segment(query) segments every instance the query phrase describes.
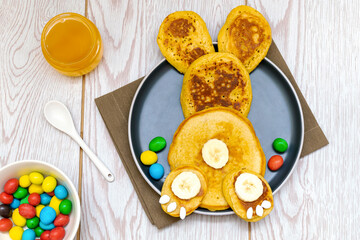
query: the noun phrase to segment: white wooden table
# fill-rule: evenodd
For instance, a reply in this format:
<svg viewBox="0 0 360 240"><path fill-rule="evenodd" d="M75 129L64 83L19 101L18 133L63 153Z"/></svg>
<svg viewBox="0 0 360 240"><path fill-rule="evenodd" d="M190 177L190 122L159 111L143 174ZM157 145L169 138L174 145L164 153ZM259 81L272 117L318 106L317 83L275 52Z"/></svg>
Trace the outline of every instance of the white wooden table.
<svg viewBox="0 0 360 240"><path fill-rule="evenodd" d="M359 188L360 148L359 144L360 122L360 4L359 0L337 1L320 1L272 0L242 1L203 0L190 1L148 0L139 1L131 0L105 1L95 0L30 0L26 1L0 0L0 166L23 159L39 159L60 167L73 181L81 193L82 211L81 225L78 237L82 239L290 239L357 239L360 233ZM213 217L194 215L183 221L161 230L151 225L146 216L115 149L94 102L95 98L114 90L148 73L163 58L156 44L156 36L162 20L169 14L177 10L193 10L203 17L214 41L230 10L240 4L249 4L262 12L271 25L274 39L288 64L309 104L330 142L329 146L301 159L291 177L274 198L275 208L266 219L257 223L248 224L235 216ZM45 60L41 52L40 39L42 28L51 17L64 12L75 12L85 15L97 25L102 36L104 47L104 57L97 69L84 77L71 78L58 74ZM42 112L45 103L53 99L60 100L69 107L77 127L85 141L114 172L117 180L109 185L72 140L52 127L46 122Z"/></svg>

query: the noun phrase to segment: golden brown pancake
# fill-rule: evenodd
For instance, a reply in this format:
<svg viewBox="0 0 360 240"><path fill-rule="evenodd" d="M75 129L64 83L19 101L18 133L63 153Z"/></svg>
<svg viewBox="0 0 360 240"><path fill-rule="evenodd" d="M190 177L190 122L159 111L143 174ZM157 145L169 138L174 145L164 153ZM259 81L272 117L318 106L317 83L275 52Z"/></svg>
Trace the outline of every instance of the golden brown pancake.
<svg viewBox="0 0 360 240"><path fill-rule="evenodd" d="M185 118L196 112L212 107L220 106L229 107L238 111L245 117L249 114L252 98L252 92L250 78L248 73L239 59L230 53L212 53L203 56L193 62L184 76L180 100L183 112Z"/></svg>
<svg viewBox="0 0 360 240"><path fill-rule="evenodd" d="M256 10L248 6L238 6L232 10L228 16L224 25L221 29L218 35L218 44L219 52L230 52L237 56L245 66L249 73L254 70L259 63L264 59L268 51L272 41L270 25L264 17Z"/></svg>
<svg viewBox="0 0 360 240"><path fill-rule="evenodd" d="M197 13L190 11L179 11L171 14L165 18L160 27L157 39L160 50L168 62L180 72L184 74L192 62L201 56L210 53L215 52L211 37L204 21Z"/></svg>
<svg viewBox="0 0 360 240"><path fill-rule="evenodd" d="M239 112L230 108L222 107L214 107L196 113L183 121L175 132L168 154L168 160L171 170L183 165L189 165L199 167L207 178L208 190L200 206L208 209L212 211L226 209L230 207L224 197L222 190L222 182L225 175L236 169L246 168L262 175L265 173L266 161L263 151L251 123L247 118L242 116ZM225 143L229 151L229 159L225 166L219 169L213 168L206 164L202 157L202 149L204 144L211 139L217 139Z"/></svg>
<svg viewBox="0 0 360 240"><path fill-rule="evenodd" d="M183 207L186 209L186 215L191 214L194 210L198 208L207 191L207 183L206 178L200 169L196 167L192 166L182 166L172 170L166 178L161 191L161 196L166 195L170 196L170 201L165 204L160 204L165 213L169 214L171 216L176 217L180 217L180 208ZM171 189L171 185L174 180L176 176L185 171L190 172L196 174L200 181L201 185L200 191L197 196L187 200L181 199L174 194ZM171 202L176 202L177 208L172 212L167 212L167 207Z"/></svg>
<svg viewBox="0 0 360 240"><path fill-rule="evenodd" d="M272 191L269 185L265 179L260 175L254 172L247 169L235 169L235 170L226 175L223 182L223 193L227 202L235 213L241 218L246 221L251 222L255 222L260 220L268 215L272 211L273 207L273 198ZM256 175L262 181L264 189L262 195L256 200L252 202L245 202L240 199L237 195L235 191L235 183L238 176L243 173L250 173ZM267 209L264 209L263 216L257 216L255 210L257 205L261 205L264 200L271 202L271 207ZM247 218L247 211L251 206L253 209L253 217L250 219Z"/></svg>

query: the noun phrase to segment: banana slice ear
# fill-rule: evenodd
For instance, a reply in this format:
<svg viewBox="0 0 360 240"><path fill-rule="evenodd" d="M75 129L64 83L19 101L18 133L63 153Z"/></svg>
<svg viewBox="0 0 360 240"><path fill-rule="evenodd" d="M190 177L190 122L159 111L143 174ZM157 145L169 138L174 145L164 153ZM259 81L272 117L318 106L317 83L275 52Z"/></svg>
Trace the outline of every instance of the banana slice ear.
<svg viewBox="0 0 360 240"><path fill-rule="evenodd" d="M255 222L260 220L267 216L271 212L273 208L273 198L272 191L269 185L265 179L260 175L252 171L245 169L237 170L231 172L224 177L222 187L224 196L226 200L232 209L239 217L248 222Z"/></svg>
<svg viewBox="0 0 360 240"><path fill-rule="evenodd" d="M181 166L173 170L172 170L166 178L162 188L160 200L159 201L163 210L171 216L176 217L180 217L182 220L187 215L191 214L194 210L198 208L201 202L207 191L207 181L205 176L202 171L198 168L193 166Z"/></svg>

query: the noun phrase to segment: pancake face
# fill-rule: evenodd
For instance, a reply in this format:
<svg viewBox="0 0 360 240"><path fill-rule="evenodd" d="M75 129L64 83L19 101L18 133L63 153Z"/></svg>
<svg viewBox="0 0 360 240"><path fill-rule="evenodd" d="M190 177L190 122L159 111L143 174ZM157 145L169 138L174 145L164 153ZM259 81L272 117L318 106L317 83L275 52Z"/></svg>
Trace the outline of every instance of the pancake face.
<svg viewBox="0 0 360 240"><path fill-rule="evenodd" d="M180 73L185 73L192 62L201 56L206 54L215 52L211 37L205 23L199 15L191 11L178 11L167 16L160 26L157 42L162 53L168 62L176 68Z"/></svg>
<svg viewBox="0 0 360 240"><path fill-rule="evenodd" d="M254 70L259 63L264 59L268 51L272 41L270 25L262 15L256 10L248 6L240 6L233 9L228 16L224 25L221 29L218 35L218 44L219 52L230 52L237 56L245 66L249 73Z"/></svg>
<svg viewBox="0 0 360 240"><path fill-rule="evenodd" d="M228 53L212 53L201 57L191 64L184 77L183 82L180 100L184 116L186 118L196 112L212 107L220 106L229 107L239 111L243 116L247 116L250 110L252 98L252 92L250 78L248 73L239 59L232 54Z"/></svg>
<svg viewBox="0 0 360 240"><path fill-rule="evenodd" d="M242 169L240 170L235 170L226 175L223 182L223 193L227 202L228 202L230 206L237 215L244 220L250 222L255 222L260 220L268 215L272 211L273 207L273 198L272 191L269 185L265 179L260 175L254 172L247 169ZM250 173L256 175L261 181L263 186L263 190L261 195L256 200L249 202L244 201L239 198L236 192L235 188L235 184L238 177L244 173ZM262 208L262 216L258 216L257 213L256 208ZM247 216L249 210L250 216ZM253 208L250 211L249 208Z"/></svg>
<svg viewBox="0 0 360 240"><path fill-rule="evenodd" d="M266 159L258 139L249 120L241 115L238 111L224 107L214 107L196 113L183 121L175 133L169 150L168 159L171 170L183 165L191 165L200 168L207 178L208 182L208 191L201 203L200 207L206 208L213 211L227 209L229 206L223 195L222 188L222 183L224 176L235 169L240 169L245 167L264 176L266 164ZM210 166L204 161L202 150L205 143L212 139L216 139L225 143L228 150L228 160L222 168L216 169Z"/></svg>
<svg viewBox="0 0 360 240"><path fill-rule="evenodd" d="M182 166L178 168L173 170L172 170L166 178L162 188L161 194L162 198L164 195L169 196L169 201L161 205L162 209L171 216L176 217L180 217L180 211L181 207L184 207L186 211L186 215L191 214L194 210L198 208L207 191L207 183L206 179L204 175L199 168L191 166ZM181 199L175 195L172 189L172 184L178 175L185 172L190 172L196 175L200 181L200 190L196 196L189 199ZM168 212L168 205L175 202L176 206L175 210Z"/></svg>

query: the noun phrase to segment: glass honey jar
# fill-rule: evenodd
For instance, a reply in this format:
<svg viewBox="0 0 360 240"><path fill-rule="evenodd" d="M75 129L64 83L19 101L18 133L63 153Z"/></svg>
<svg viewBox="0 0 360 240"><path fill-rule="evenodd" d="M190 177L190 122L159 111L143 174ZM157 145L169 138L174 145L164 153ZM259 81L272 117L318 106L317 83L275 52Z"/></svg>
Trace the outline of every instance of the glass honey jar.
<svg viewBox="0 0 360 240"><path fill-rule="evenodd" d="M43 54L48 63L60 73L70 76L81 76L93 70L99 63L103 54L103 48L100 34L96 26L89 20L80 14L74 13L62 13L52 18L44 27L41 37L41 45Z"/></svg>

